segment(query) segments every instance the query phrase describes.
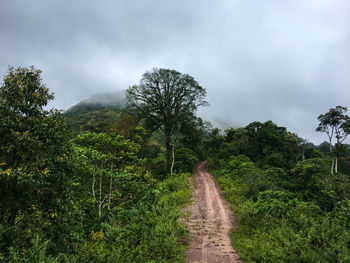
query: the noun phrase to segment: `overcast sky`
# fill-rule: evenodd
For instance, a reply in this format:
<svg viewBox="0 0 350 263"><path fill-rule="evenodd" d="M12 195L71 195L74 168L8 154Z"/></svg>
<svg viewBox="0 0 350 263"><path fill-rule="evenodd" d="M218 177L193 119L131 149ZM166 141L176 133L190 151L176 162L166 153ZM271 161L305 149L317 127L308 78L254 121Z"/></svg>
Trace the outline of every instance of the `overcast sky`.
<svg viewBox="0 0 350 263"><path fill-rule="evenodd" d="M317 116L338 105L350 107L350 0L200 0L126 0L122 1L70 0L0 0L0 70L1 78L6 75L8 66L26 66L33 65L43 71L42 77L48 88L55 93L55 100L51 105L57 108L66 109L94 93L118 91L138 83L143 73L155 67L170 68L191 75L207 90L210 106L200 110L199 114L224 125L235 127L246 125L253 121L263 121L270 120L315 143L320 143L326 139L325 135L316 133Z"/></svg>

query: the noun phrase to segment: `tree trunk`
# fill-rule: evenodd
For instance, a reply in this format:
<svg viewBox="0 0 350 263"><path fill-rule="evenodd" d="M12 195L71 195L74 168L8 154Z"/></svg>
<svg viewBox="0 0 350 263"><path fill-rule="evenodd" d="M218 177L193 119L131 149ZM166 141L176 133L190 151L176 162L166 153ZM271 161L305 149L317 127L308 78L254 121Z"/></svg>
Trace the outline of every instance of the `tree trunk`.
<svg viewBox="0 0 350 263"><path fill-rule="evenodd" d="M113 179L111 174L110 179L110 185L108 197L108 210L110 210L111 198L112 189L112 185Z"/></svg>
<svg viewBox="0 0 350 263"><path fill-rule="evenodd" d="M99 197L98 206L99 210L98 212L99 218L101 218L102 212L101 213L102 207L102 175L100 175L99 186Z"/></svg>
<svg viewBox="0 0 350 263"><path fill-rule="evenodd" d="M108 220L111 206L111 198L112 188L113 178L111 174L110 179L109 191L108 196L108 209L105 217L105 221L107 224Z"/></svg>
<svg viewBox="0 0 350 263"><path fill-rule="evenodd" d="M335 156L335 173L338 173L338 158L339 157Z"/></svg>
<svg viewBox="0 0 350 263"><path fill-rule="evenodd" d="M335 156L332 145L331 137L329 137L329 145L330 151L332 155L332 160L331 173L333 176L334 172L334 166Z"/></svg>
<svg viewBox="0 0 350 263"><path fill-rule="evenodd" d="M170 161L171 162L170 158L171 154L171 145L170 141L171 139L171 135L170 131L166 131L165 135L166 151L166 165L167 171L169 171L171 167Z"/></svg>
<svg viewBox="0 0 350 263"><path fill-rule="evenodd" d="M102 211L102 204L100 201L98 204L98 215L100 219L102 215L101 209Z"/></svg>
<svg viewBox="0 0 350 263"><path fill-rule="evenodd" d="M95 174L93 174L92 189L92 194L94 198L95 199L96 199L95 190Z"/></svg>
<svg viewBox="0 0 350 263"><path fill-rule="evenodd" d="M174 163L175 159L175 146L173 146L172 149L172 160L170 173L173 174Z"/></svg>

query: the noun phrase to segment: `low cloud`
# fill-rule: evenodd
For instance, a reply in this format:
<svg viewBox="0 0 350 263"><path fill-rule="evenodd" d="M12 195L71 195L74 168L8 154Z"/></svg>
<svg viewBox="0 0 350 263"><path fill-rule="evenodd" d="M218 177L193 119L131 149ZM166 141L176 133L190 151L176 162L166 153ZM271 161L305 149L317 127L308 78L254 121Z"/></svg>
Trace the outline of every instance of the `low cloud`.
<svg viewBox="0 0 350 263"><path fill-rule="evenodd" d="M102 2L82 0L78 1L13 0L0 2L0 73L5 76L8 65L19 66L33 65L43 70L43 80L57 96L52 106L64 109L95 93L123 90L138 82L144 72L155 67L172 68L191 75L208 91L208 100L211 106L200 110L200 114L212 120L234 126L246 125L250 122L271 120L316 143L323 141L324 136L315 132L318 115L337 105L348 106L350 77L349 70L349 3L345 1L316 0L282 1L233 0L209 1L180 0L172 1L106 1Z"/></svg>

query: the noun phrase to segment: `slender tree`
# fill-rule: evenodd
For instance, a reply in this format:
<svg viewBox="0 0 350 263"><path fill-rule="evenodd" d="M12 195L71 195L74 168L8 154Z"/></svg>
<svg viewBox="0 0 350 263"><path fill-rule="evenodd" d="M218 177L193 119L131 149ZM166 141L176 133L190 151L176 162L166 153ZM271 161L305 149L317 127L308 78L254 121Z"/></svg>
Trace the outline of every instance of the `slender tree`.
<svg viewBox="0 0 350 263"><path fill-rule="evenodd" d="M170 173L172 174L174 169L175 159L175 150L179 145L182 138L181 134L178 132L174 132L172 136L171 135L170 143L172 152L171 163Z"/></svg>
<svg viewBox="0 0 350 263"><path fill-rule="evenodd" d="M319 125L316 129L316 131L323 132L327 134L329 141L329 145L330 151L332 155L332 160L331 173L338 173L338 156L337 149L339 149L341 145L350 133L350 117L344 113L347 113L347 108L342 106L336 106L335 108L331 108L328 112L319 116L318 119L320 121ZM335 138L335 143L333 146L333 140Z"/></svg>
<svg viewBox="0 0 350 263"><path fill-rule="evenodd" d="M136 163L136 154L140 148L139 145L123 138L122 136L116 134L96 133L89 132L78 136L72 140L75 153L78 160L84 161L86 169L91 176L91 194L98 210L98 216L101 220L102 216L103 208L107 206L105 220L108 221L108 216L111 209L111 202L113 194L116 190L115 181L120 175L125 173L124 170L125 166Z"/></svg>
<svg viewBox="0 0 350 263"><path fill-rule="evenodd" d="M146 72L142 77L139 85L135 85L129 88L126 96L128 108L146 120L148 124L154 128L159 129L163 132L165 139L167 168L170 169L171 155L171 137L182 123L186 122L194 117L195 112L199 106L208 105L204 98L206 94L205 89L200 86L194 78L186 74L183 74L174 70L166 69L159 69L155 68L150 72Z"/></svg>

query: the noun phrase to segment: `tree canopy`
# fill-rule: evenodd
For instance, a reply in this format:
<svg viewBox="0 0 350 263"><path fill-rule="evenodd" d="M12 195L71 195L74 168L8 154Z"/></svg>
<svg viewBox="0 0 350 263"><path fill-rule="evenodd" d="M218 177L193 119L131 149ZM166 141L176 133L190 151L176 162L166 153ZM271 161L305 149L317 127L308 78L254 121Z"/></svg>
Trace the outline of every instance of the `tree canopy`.
<svg viewBox="0 0 350 263"><path fill-rule="evenodd" d="M333 174L334 170L337 174L338 170L338 156L341 151L341 145L350 133L350 117L344 113L346 113L348 108L341 106L336 106L335 108L331 108L326 114L322 114L318 117L319 125L316 129L316 131L323 132L327 134L329 141L330 152L331 152L333 157L332 162L331 173ZM334 137L337 140L333 146L333 141Z"/></svg>
<svg viewBox="0 0 350 263"><path fill-rule="evenodd" d="M0 143L2 146L0 152L2 158L8 167L15 167L22 163L28 164L28 162L35 161L39 158L45 158L45 154L54 151L53 147L49 146L51 141L56 145L60 145L60 142L67 140L65 132L61 132L63 128L62 123L63 117L58 110L47 110L44 108L49 101L53 99L53 95L43 83L40 76L41 72L33 67L28 68L9 68L8 74L4 79L3 83L0 89Z"/></svg>
<svg viewBox="0 0 350 263"><path fill-rule="evenodd" d="M40 70L31 67L10 69L0 86L0 262L184 262L189 236L182 221L184 207L191 202L190 173L197 162L205 159L237 216L238 230L231 232L243 262L350 262L350 145L345 143L350 129L350 119L345 113L347 108L339 106L320 116L317 130L328 134L330 141L316 146L272 122L253 122L245 127L231 128L222 133L210 124L195 116L195 109L204 104L205 91L192 77L172 70L158 69L145 73L139 85L128 89L129 106L139 117L124 109L79 107L67 113L68 121L60 111L46 107L53 95L42 81ZM167 158L171 152L175 175L169 175L165 168L164 137L167 145ZM333 158L336 173L338 158L340 170L335 177L328 171Z"/></svg>
<svg viewBox="0 0 350 263"><path fill-rule="evenodd" d="M119 118L119 112L106 109L96 112L87 111L78 116L78 120L87 120L77 129L70 132L63 114L55 109L47 109L48 102L53 99L53 95L42 81L41 72L33 67L10 68L0 87L0 262L164 262L183 258L185 244L180 244L179 240L185 240L183 227L176 219L182 214L183 206L190 200L189 176L185 174L167 178L155 175L164 158L158 158L157 145L151 147L147 130L139 126L137 119L127 115L115 123ZM80 133L69 141L73 132ZM82 133L88 129L96 132Z"/></svg>
<svg viewBox="0 0 350 263"><path fill-rule="evenodd" d="M167 167L170 168L171 137L179 128L182 124L187 122L194 117L194 113L199 106L208 105L204 99L206 95L206 90L198 84L195 79L187 74L183 74L174 70L154 68L152 71L144 73L140 81L140 85L135 85L129 88L126 95L127 103L127 107L141 117L145 119L148 124L155 129L159 129L164 133L165 139Z"/></svg>

